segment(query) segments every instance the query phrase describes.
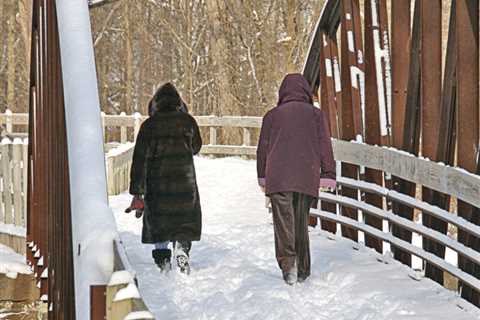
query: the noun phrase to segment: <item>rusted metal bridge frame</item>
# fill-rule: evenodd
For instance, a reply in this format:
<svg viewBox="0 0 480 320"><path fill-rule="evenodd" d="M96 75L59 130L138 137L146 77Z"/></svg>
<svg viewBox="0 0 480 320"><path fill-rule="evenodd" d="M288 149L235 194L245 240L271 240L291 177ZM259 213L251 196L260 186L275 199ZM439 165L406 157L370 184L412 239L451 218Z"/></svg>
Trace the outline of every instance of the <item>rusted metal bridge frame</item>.
<svg viewBox="0 0 480 320"><path fill-rule="evenodd" d="M70 168L67 126L64 91L64 80L62 74L61 40L57 12L58 0L33 0L31 54L29 127L27 214L27 260L34 270L42 296L42 300L48 303L48 319L74 319L78 316L74 265L73 235ZM110 1L95 1L87 3L97 6ZM80 249L80 243L75 250L75 256L80 256ZM86 8L87 0L82 4L78 7ZM112 265L113 263L113 242L112 244Z"/></svg>
<svg viewBox="0 0 480 320"><path fill-rule="evenodd" d="M363 37L359 17L361 8L358 0L327 0L315 31L303 73L322 98L322 108L328 116L332 136L367 143L371 145L389 146L450 165L456 165L472 173L479 173L479 84L478 1L459 0L452 1L444 73L442 78L442 0L401 0L391 1L391 33L388 28L387 0L365 0ZM372 169L355 167L352 163L342 163L342 175L349 178L360 179L395 190L412 197L416 196L416 184ZM341 194L354 199L361 198L375 207L384 208L383 200L377 193L353 191L348 185L341 188ZM422 200L446 210L450 209L450 195L422 187ZM480 224L479 208L458 200L458 215L475 224ZM385 207L404 219L413 220L414 209L390 198ZM446 235L448 223L424 211L422 215L423 225ZM463 229L458 227L458 240L464 245L480 251L480 239ZM423 249L444 259L445 246L424 236ZM476 277L480 278L480 266L460 255L458 268ZM461 282L458 287L463 297L479 307L480 303L479 292ZM442 284L444 272L427 261L425 268L425 275ZM412 231L393 223L392 234L408 243L412 242ZM405 264L411 265L411 254L392 244L395 258ZM365 235L365 244L382 253L382 241L375 237ZM382 229L381 220L363 211L365 223L377 229ZM358 210L341 207L341 214L356 220ZM357 239L357 231L342 226L342 234L353 240ZM335 232L334 223L322 222L322 228ZM323 211L335 212L332 204L322 204ZM414 3L413 27L411 27L411 4ZM340 60L338 52L339 41L340 45Z"/></svg>
<svg viewBox="0 0 480 320"><path fill-rule="evenodd" d="M29 130L29 162L27 216L27 257L38 278L43 300L49 303L49 319L75 319L75 302L73 272L73 257L71 227L70 200L65 114L57 19L54 1L34 0L33 6L30 93Z"/></svg>

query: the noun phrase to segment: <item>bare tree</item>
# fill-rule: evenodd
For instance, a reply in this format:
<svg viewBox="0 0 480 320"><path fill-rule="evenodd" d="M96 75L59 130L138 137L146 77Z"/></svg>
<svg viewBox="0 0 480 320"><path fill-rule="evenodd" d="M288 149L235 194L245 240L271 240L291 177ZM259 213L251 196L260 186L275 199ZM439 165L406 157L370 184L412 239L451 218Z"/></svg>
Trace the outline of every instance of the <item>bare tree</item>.
<svg viewBox="0 0 480 320"><path fill-rule="evenodd" d="M119 0L92 0L90 10L102 110L108 113L132 112L137 111L146 113L148 101L159 85L167 81L173 82L179 89L184 99L195 114L242 115L261 115L276 103L278 86L285 73L300 70L311 32L318 17L323 1L309 0L151 0L141 1ZM28 104L28 94L31 15L31 0L26 0L0 2L0 37L1 41L0 52L0 89L4 94L0 95L0 107L7 105L17 111L25 111Z"/></svg>

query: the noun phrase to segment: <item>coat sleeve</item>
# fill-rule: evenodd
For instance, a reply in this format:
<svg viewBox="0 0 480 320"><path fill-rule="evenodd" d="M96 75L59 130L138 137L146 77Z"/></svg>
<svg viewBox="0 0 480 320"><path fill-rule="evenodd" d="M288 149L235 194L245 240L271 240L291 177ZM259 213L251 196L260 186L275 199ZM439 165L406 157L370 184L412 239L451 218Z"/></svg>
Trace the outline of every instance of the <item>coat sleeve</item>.
<svg viewBox="0 0 480 320"><path fill-rule="evenodd" d="M132 165L131 166L130 182L129 193L133 195L141 195L145 193L145 187L146 165L146 156L148 145L148 143L145 132L145 121L141 127L139 131L134 149Z"/></svg>
<svg viewBox="0 0 480 320"><path fill-rule="evenodd" d="M318 109L318 114L317 121L319 133L319 145L321 157L321 166L320 183L320 187L332 188L336 188L336 163L334 159L330 132L326 117L322 111Z"/></svg>
<svg viewBox="0 0 480 320"><path fill-rule="evenodd" d="M257 150L257 172L258 184L264 188L266 184L266 169L267 157L269 148L269 144L271 127L271 118L268 112L263 119Z"/></svg>
<svg viewBox="0 0 480 320"><path fill-rule="evenodd" d="M192 146L192 150L194 155L197 155L200 151L203 143L202 140L198 125L194 118L192 116L193 125L193 129Z"/></svg>

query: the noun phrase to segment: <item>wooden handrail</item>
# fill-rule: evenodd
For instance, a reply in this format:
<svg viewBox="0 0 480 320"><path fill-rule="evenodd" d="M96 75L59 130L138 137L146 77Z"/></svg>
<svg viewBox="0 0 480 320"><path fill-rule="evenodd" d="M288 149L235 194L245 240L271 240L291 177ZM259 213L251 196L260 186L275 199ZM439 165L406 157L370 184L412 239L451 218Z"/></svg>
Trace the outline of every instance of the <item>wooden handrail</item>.
<svg viewBox="0 0 480 320"><path fill-rule="evenodd" d="M443 193L448 194L464 201L476 207L480 207L480 176L469 173L461 169L449 167L426 159L416 157L405 152L393 149L369 145L338 140L334 140L333 147L336 161L345 162L378 170L389 173L393 175Z"/></svg>

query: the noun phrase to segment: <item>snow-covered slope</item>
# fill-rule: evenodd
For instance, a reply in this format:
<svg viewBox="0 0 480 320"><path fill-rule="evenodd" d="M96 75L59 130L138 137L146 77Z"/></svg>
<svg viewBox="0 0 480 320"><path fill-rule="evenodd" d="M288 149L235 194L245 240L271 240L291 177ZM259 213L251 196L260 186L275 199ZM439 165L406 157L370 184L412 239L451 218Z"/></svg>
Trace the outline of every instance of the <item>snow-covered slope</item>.
<svg viewBox="0 0 480 320"><path fill-rule="evenodd" d="M165 276L159 273L151 258L152 246L140 244L141 221L122 212L131 200L127 194L109 198L114 209L120 235L125 244L128 257L137 273L141 293L148 306L158 319L346 319L378 320L385 319L454 319L458 320L480 319L480 311L459 298L453 293L427 279L416 281L409 276L412 271L386 256L381 256L360 245L358 250L352 250L352 242L339 238L331 241L326 234L316 229L311 229L312 275L305 283L290 287L284 284L275 259L271 218L264 206L264 199L256 184L255 162L232 158L220 159L196 158L196 165L203 210L203 240L194 244L192 250L192 272L189 277L174 271ZM380 257L389 263L379 262Z"/></svg>

